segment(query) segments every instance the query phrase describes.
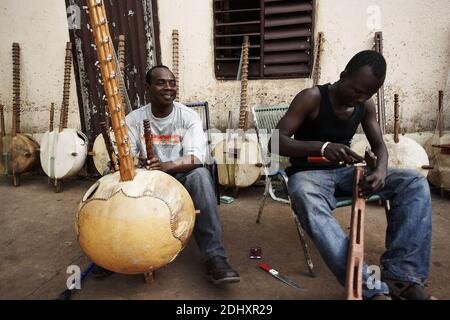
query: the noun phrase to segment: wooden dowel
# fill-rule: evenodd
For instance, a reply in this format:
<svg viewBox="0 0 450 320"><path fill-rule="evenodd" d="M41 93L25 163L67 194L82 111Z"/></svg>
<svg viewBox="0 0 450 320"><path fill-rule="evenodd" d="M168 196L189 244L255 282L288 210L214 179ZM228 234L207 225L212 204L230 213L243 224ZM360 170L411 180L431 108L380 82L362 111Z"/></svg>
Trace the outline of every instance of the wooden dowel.
<svg viewBox="0 0 450 320"><path fill-rule="evenodd" d="M439 133L439 137L441 137L443 136L444 128L444 121L443 102L443 92L441 89L438 93L438 104L439 120L438 127Z"/></svg>
<svg viewBox="0 0 450 320"><path fill-rule="evenodd" d="M323 47L323 32L319 32L318 34L317 43L317 47L316 58L314 63L313 82L313 86L316 86L318 83L320 78L321 68L321 63Z"/></svg>
<svg viewBox="0 0 450 320"><path fill-rule="evenodd" d="M1 103L0 105L0 164L4 163L3 162L3 137L7 134L5 133L4 114L4 107ZM0 174L3 174L3 172L0 172Z"/></svg>
<svg viewBox="0 0 450 320"><path fill-rule="evenodd" d="M248 36L244 36L243 49L242 75L241 80L241 96L240 105L239 124L239 128L244 130L247 129L248 123L248 118L246 114L248 105L248 76L249 54L249 47L250 45Z"/></svg>
<svg viewBox="0 0 450 320"><path fill-rule="evenodd" d="M146 146L147 160L151 160L154 156L153 144L152 139L152 135L150 125L150 121L147 119L145 119L144 122L144 134Z"/></svg>
<svg viewBox="0 0 450 320"><path fill-rule="evenodd" d="M109 129L106 124L106 122L100 122L99 125L100 125L101 133L104 139L105 144L110 160L111 165L115 172L119 170L119 165L117 159L112 142L111 141L108 130Z"/></svg>
<svg viewBox="0 0 450 320"><path fill-rule="evenodd" d="M398 94L394 94L394 142L397 143L399 142L400 127L399 110L399 98Z"/></svg>
<svg viewBox="0 0 450 320"><path fill-rule="evenodd" d="M52 132L54 128L54 104L52 101L50 109L50 116L49 131Z"/></svg>

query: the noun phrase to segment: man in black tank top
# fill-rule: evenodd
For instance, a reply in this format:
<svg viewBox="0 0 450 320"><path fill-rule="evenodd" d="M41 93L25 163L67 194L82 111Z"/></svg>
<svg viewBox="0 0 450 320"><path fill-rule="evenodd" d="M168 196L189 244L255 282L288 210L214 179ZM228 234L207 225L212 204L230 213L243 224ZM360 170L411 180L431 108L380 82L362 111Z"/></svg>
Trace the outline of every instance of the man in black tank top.
<svg viewBox="0 0 450 320"><path fill-rule="evenodd" d="M293 208L302 225L316 245L326 263L343 286L345 282L348 242L348 237L331 213L336 204L335 194L351 195L353 182L353 167L344 165L363 158L350 149L350 142L360 123L377 158L377 164L375 169L366 175L362 184L362 190L365 195L376 194L391 201L391 209L387 217L388 223L386 235L386 251L381 257L382 279L374 287L368 284L367 280L369 276L366 263L363 272L364 298L384 297L388 298L387 294L398 298L409 299L425 299L429 298L424 289L424 281L428 278L431 241L431 200L429 188L426 178L416 171L411 170L387 168L388 154L376 116L375 106L371 98L383 84L386 72L386 63L382 55L374 51L362 51L351 59L337 82L304 90L294 98L287 112L278 124L279 134L279 155L290 157L292 166L286 170L290 180L288 186ZM314 164L307 161L310 156L325 157L328 161L324 164Z"/></svg>

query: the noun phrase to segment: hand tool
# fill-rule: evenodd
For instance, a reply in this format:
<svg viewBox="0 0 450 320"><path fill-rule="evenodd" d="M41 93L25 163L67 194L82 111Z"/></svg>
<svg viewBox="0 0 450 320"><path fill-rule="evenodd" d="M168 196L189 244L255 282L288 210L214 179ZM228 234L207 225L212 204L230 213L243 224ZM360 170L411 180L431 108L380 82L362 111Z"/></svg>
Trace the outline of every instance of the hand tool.
<svg viewBox="0 0 450 320"><path fill-rule="evenodd" d="M285 276L280 274L279 272L268 265L264 263L258 263L258 266L265 271L269 272L270 274L279 280L292 287L298 290L303 292L307 290L297 284Z"/></svg>
<svg viewBox="0 0 450 320"><path fill-rule="evenodd" d="M376 157L372 151L371 151L367 146L366 151L364 158L360 156L361 159L365 159L363 161L354 157L352 157L352 161L351 163L347 163L347 165L354 165L358 163L364 164L368 164L369 168L374 169L375 167ZM307 158L307 162L312 163L330 163L331 161L326 158L327 157L317 156L308 156ZM343 161L338 162L339 165L343 165L346 163Z"/></svg>

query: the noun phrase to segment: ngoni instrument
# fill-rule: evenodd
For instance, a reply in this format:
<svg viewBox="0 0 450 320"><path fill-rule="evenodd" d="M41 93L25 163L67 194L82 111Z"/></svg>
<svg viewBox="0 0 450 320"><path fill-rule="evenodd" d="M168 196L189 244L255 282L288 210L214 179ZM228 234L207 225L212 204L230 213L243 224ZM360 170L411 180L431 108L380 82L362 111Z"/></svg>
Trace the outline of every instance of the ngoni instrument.
<svg viewBox="0 0 450 320"><path fill-rule="evenodd" d="M21 133L21 108L20 63L20 47L18 43L13 43L12 48L13 72L13 103L11 139L9 149L9 159L8 163L9 171L13 176L13 185L16 186L20 185L19 178L20 174L31 170L36 165L39 158L39 144L29 136Z"/></svg>
<svg viewBox="0 0 450 320"><path fill-rule="evenodd" d="M249 126L248 97L248 81L249 51L250 45L248 36L244 36L242 48L242 63L239 118L239 128L237 134L230 135L225 139L218 143L213 152L217 163L219 183L224 186L229 187L238 188L251 186L260 179L262 165L260 148L255 133L252 138L246 131Z"/></svg>
<svg viewBox="0 0 450 320"><path fill-rule="evenodd" d="M40 158L42 168L51 181L53 179L56 192L62 192L62 180L77 174L85 164L87 154L88 140L85 134L77 129L68 128L70 86L72 67L72 46L71 42L67 42L65 52L63 94L61 105L59 126L56 131L54 127L54 107L52 103L50 114L50 123L49 130L44 133L41 141Z"/></svg>
<svg viewBox="0 0 450 320"><path fill-rule="evenodd" d="M400 116L400 100L398 94L394 94L394 133L390 134L384 134L383 138L389 154L388 167L413 169L418 171L425 176L427 176L430 163L426 151L421 145L411 138L400 134L401 129ZM357 153L363 153L369 142L365 139L358 139L360 140L352 144L352 149Z"/></svg>

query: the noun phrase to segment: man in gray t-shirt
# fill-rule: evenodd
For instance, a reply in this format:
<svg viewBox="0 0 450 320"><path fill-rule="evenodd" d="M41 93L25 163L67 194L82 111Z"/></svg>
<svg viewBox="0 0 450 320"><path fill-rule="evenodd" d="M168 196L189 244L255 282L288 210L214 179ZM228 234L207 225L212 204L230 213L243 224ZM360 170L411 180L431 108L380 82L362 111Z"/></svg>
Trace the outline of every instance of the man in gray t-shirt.
<svg viewBox="0 0 450 320"><path fill-rule="evenodd" d="M145 143L143 121L149 118L151 128L153 145L156 156L161 163L172 162L184 157L194 156L201 163L205 163L206 143L205 134L203 130L201 119L195 111L177 102L173 102L172 111L166 117L156 117L152 112L152 105L150 103L130 113L126 118L126 122L128 126L131 145L132 145L132 153L140 158L147 158Z"/></svg>
<svg viewBox="0 0 450 320"><path fill-rule="evenodd" d="M207 272L210 279L214 284L240 282L240 276L228 263L226 253L221 240L221 229L213 180L208 170L203 166L206 156L206 140L201 120L196 112L181 104L173 101L176 95L176 82L173 74L166 66L155 66L147 72L146 79L150 96L150 103L130 113L126 118L133 155L146 158L146 153L143 123L144 118L150 120L155 157L145 165L150 170L161 170L173 176L181 182L187 190L192 198L195 208L201 211L201 215L197 216L193 234L200 250L206 261Z"/></svg>

